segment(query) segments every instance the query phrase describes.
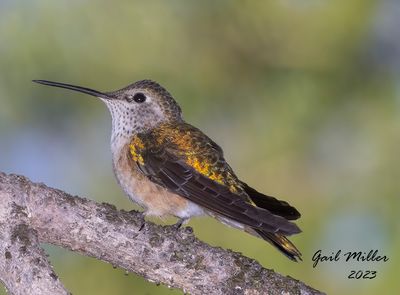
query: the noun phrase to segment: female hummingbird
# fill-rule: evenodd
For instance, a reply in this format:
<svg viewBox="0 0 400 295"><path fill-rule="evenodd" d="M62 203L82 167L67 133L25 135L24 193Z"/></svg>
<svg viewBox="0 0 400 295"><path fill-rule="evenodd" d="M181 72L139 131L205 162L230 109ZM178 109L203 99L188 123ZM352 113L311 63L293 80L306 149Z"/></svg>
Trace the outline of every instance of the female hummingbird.
<svg viewBox="0 0 400 295"><path fill-rule="evenodd" d="M114 172L121 187L131 200L143 207L146 215L154 215L160 217L171 215L179 218L178 226L193 216L210 215L223 223L245 231L269 242L294 262L301 258L301 252L285 237L302 231L292 221L300 217L300 213L286 202L260 193L239 179L224 158L222 148L201 131L183 120L180 107L169 92L157 83L150 80L141 80L119 90L111 92L101 92L83 87L42 80L33 80L38 83L78 91L100 98L107 105L112 117L111 146Z"/></svg>

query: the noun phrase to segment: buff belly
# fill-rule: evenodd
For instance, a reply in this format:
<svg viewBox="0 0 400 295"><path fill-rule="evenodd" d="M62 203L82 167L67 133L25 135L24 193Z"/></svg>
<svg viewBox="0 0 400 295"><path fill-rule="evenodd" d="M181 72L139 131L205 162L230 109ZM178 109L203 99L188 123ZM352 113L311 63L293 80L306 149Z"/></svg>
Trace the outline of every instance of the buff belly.
<svg viewBox="0 0 400 295"><path fill-rule="evenodd" d="M176 194L171 192L157 184L151 181L144 175L141 172L137 166L128 156L128 145L117 154L113 158L114 171L117 179L120 185L131 200L145 209L146 215L151 215L161 217L172 215L180 218L187 219L194 216L204 215L205 213L201 207L190 201Z"/></svg>

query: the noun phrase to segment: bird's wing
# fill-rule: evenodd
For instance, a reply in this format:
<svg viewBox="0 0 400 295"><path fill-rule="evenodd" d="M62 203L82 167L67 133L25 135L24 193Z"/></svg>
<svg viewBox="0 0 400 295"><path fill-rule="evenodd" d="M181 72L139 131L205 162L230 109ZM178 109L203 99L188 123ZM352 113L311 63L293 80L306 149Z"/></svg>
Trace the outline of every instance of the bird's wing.
<svg viewBox="0 0 400 295"><path fill-rule="evenodd" d="M282 216L288 220L296 220L301 216L297 209L290 205L286 202L275 198L271 196L266 195L259 192L242 181L242 186L244 190L249 197L257 206L265 209L276 215Z"/></svg>
<svg viewBox="0 0 400 295"><path fill-rule="evenodd" d="M199 130L190 125L183 123L177 126L164 125L148 134L134 136L130 146L130 156L135 161L142 172L152 181L185 198L217 214L256 229L288 235L300 232L298 227L283 217L275 215L265 209L258 207L250 199L241 186L240 182L224 159L221 148Z"/></svg>

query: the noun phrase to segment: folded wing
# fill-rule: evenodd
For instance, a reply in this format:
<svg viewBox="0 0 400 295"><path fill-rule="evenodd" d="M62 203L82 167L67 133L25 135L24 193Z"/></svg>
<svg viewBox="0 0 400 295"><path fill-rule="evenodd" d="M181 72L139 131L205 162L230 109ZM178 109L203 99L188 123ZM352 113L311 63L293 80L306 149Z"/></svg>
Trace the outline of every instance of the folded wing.
<svg viewBox="0 0 400 295"><path fill-rule="evenodd" d="M140 152L141 161L136 161L142 172L151 180L173 192L217 214L256 229L284 235L299 234L300 230L295 223L289 222L287 217L294 217L296 213L278 214L277 203L272 211L257 206L261 201L256 198L252 202L245 190L241 188L239 180L237 186L227 185L233 181L225 181L224 177L232 177L231 167L223 161L222 150L204 135L201 139L197 133L196 146L192 148L185 142L188 153L184 148L180 148L181 142L185 133L174 140L175 136L169 136L165 142L160 143L160 139L155 143L157 139L149 135L143 141ZM216 164L220 169L212 169ZM227 171L231 173L225 174L219 171ZM210 158L214 161L205 164Z"/></svg>

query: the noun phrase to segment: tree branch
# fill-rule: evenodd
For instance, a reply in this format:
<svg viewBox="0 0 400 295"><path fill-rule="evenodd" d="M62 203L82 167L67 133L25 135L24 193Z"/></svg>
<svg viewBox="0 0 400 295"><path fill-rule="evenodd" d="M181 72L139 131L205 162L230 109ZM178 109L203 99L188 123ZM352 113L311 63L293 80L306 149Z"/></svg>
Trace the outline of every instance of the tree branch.
<svg viewBox="0 0 400 295"><path fill-rule="evenodd" d="M143 218L139 212L118 211L114 206L72 196L62 191L50 188L42 184L32 183L25 177L0 173L0 279L11 294L68 294L52 270L40 246L39 242L57 245L105 261L141 276L150 281L164 284L194 294L323 294L294 279L286 277L264 268L257 262L234 252L210 246L196 239L189 227L178 230L171 226L160 226L147 222L143 230L139 231Z"/></svg>

